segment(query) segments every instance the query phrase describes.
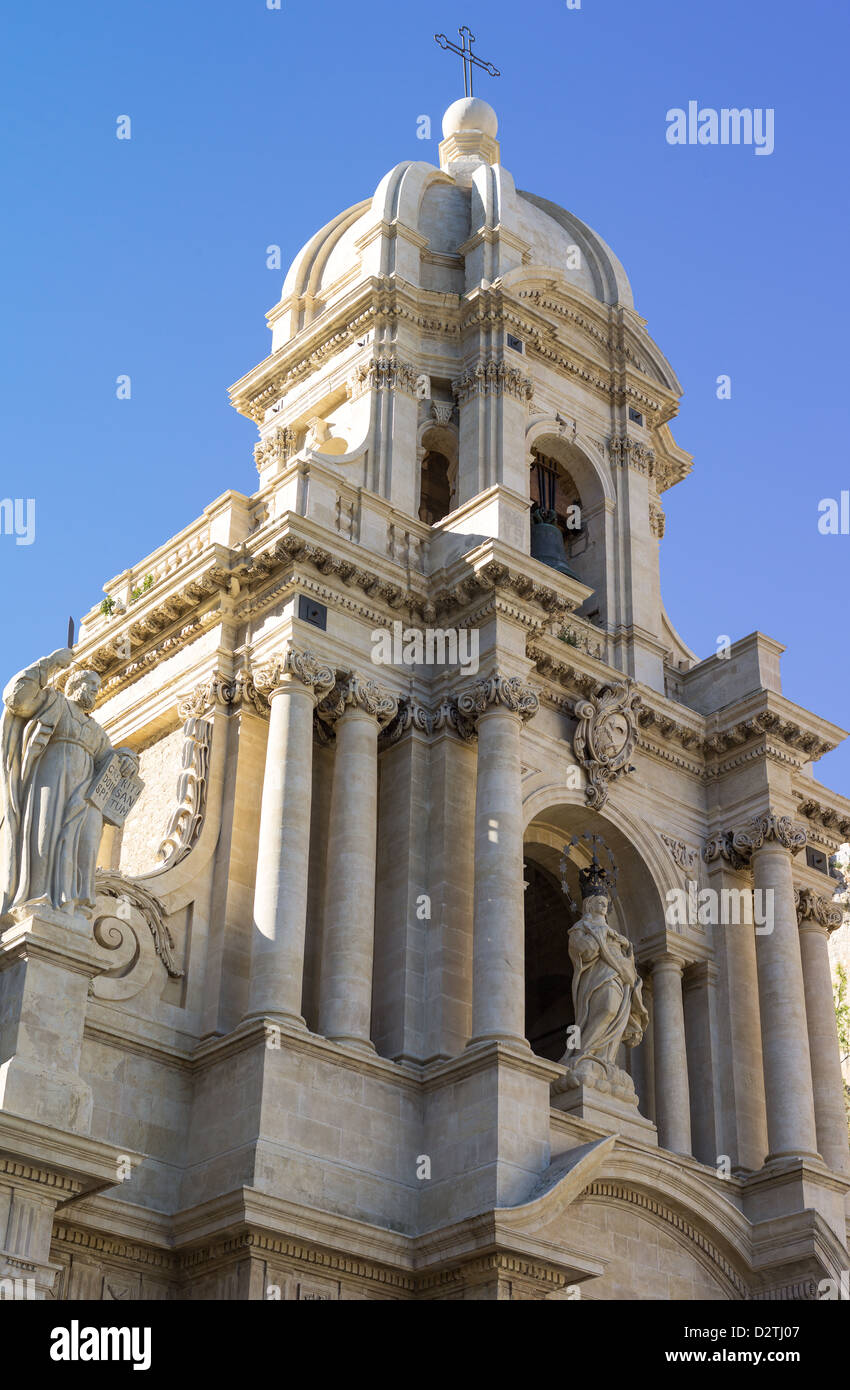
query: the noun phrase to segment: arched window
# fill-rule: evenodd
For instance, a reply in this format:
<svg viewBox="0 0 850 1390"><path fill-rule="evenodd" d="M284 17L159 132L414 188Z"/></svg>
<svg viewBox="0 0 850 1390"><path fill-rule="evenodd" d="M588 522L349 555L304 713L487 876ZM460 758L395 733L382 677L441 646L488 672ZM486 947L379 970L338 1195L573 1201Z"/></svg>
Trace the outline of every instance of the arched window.
<svg viewBox="0 0 850 1390"><path fill-rule="evenodd" d="M443 454L430 450L422 460L421 471L420 504L418 513L419 519L432 526L451 511L451 485L449 473L450 466L449 461Z"/></svg>
<svg viewBox="0 0 850 1390"><path fill-rule="evenodd" d="M538 507L541 512L554 512L556 522L563 535L566 548L581 532L581 505L578 490L568 472L555 460L534 450L531 470L530 493L533 514Z"/></svg>

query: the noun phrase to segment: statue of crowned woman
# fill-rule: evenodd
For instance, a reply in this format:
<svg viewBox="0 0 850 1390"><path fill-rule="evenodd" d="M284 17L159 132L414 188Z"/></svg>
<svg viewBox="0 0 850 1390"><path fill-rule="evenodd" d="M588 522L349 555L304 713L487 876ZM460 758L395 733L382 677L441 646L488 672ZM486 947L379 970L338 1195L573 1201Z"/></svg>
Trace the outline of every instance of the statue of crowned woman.
<svg viewBox="0 0 850 1390"><path fill-rule="evenodd" d="M642 997L642 983L636 968L632 946L628 939L607 922L611 896L608 874L595 863L579 873L582 898L582 915L569 931L568 951L573 968L572 989L578 1047L568 1048L560 1062L568 1068L563 1081L566 1086L589 1086L633 1104L636 1098L632 1079L616 1062L621 1043L633 1048L640 1043L649 1019Z"/></svg>
<svg viewBox="0 0 850 1390"><path fill-rule="evenodd" d="M95 902L95 869L103 822L120 825L141 789L137 754L129 748L113 748L106 733L92 717L101 683L97 672L72 669L62 691L55 682L59 674L72 666L75 654L70 646L56 651L17 674L5 687L0 725L0 922L44 907L90 916Z"/></svg>

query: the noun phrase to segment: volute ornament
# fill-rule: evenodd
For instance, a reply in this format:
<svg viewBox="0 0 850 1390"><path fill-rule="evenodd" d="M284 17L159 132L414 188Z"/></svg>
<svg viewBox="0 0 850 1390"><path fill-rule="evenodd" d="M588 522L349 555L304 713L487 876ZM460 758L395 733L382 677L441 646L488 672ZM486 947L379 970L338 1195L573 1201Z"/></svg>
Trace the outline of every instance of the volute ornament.
<svg viewBox="0 0 850 1390"><path fill-rule="evenodd" d="M457 697L457 709L460 715L475 719L483 715L490 706L500 705L528 721L539 709L539 699L534 689L516 676L508 677L496 672L478 682L470 689Z"/></svg>

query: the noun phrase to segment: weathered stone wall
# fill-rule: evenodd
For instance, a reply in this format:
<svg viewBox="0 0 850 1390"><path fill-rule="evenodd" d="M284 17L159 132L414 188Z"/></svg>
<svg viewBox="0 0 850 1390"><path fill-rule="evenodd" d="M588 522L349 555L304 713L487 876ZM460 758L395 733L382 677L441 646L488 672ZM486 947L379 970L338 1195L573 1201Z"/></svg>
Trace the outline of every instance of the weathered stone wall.
<svg viewBox="0 0 850 1390"><path fill-rule="evenodd" d="M145 784L142 794L126 821L121 839L120 868L123 873L132 876L148 873L158 867L157 850L166 832L170 816L176 805L176 796L184 739L183 729L181 725L141 753L139 774Z"/></svg>

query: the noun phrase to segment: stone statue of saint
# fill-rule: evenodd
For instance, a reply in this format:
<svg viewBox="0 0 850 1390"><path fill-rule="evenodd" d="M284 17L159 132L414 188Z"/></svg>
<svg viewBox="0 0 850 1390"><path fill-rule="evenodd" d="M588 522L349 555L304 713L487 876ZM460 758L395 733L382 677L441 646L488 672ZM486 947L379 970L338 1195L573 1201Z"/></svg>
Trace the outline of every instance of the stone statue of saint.
<svg viewBox="0 0 850 1390"><path fill-rule="evenodd" d="M620 1043L633 1047L639 1045L648 1022L648 1015L642 1000L642 984L636 968L632 947L629 940L608 923L609 891L602 877L591 870L582 873L582 915L569 931L569 953L573 968L572 989L576 1024L579 1030L577 1048L567 1050L561 1060L568 1068L566 1080L589 1085L631 1101L635 1094L631 1078L616 1063Z"/></svg>
<svg viewBox="0 0 850 1390"><path fill-rule="evenodd" d="M40 905L89 915L95 900L95 868L104 817L104 796L97 780L109 769L114 779L136 777L139 757L129 748L113 749L105 732L91 716L100 686L100 677L93 671L73 670L62 692L52 683L59 672L71 666L75 657L70 647L58 650L16 675L4 689L0 737L0 919L12 910L33 910Z"/></svg>

